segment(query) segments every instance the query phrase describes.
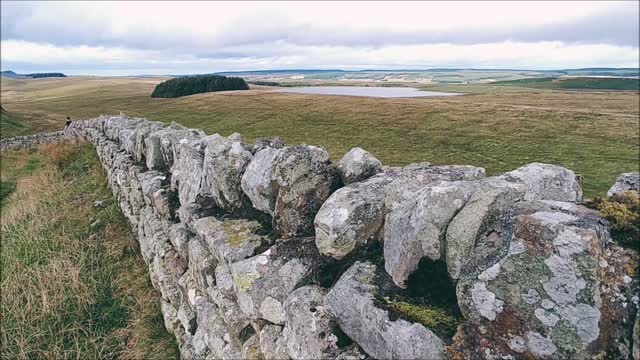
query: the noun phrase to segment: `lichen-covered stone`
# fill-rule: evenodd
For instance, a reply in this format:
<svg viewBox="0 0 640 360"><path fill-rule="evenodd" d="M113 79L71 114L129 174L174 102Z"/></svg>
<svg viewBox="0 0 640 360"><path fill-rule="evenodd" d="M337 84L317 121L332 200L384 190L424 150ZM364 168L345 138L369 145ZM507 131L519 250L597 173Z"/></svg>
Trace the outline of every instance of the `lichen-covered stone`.
<svg viewBox="0 0 640 360"><path fill-rule="evenodd" d="M500 176L509 181L516 181L526 184L527 188L524 197L525 200L551 200L569 202L580 202L583 195L579 179L574 172L561 166L539 163L531 163Z"/></svg>
<svg viewBox="0 0 640 360"><path fill-rule="evenodd" d="M268 239L255 233L261 226L257 221L253 221L241 219L220 221L214 217L207 217L198 219L194 223L194 231L203 238L211 252L215 255L218 261L227 264L253 256L258 248L265 244L268 244Z"/></svg>
<svg viewBox="0 0 640 360"><path fill-rule="evenodd" d="M374 281L377 276L375 264L357 262L344 273L325 298L324 303L331 315L335 316L336 320L341 328L349 337L355 341L372 357L384 359L439 359L443 357L444 343L432 332L419 324L413 324L401 319L390 321L388 311L376 307L374 303L374 295L377 291Z"/></svg>
<svg viewBox="0 0 640 360"><path fill-rule="evenodd" d="M179 200L181 204L194 203L201 203L205 201L206 197L202 192L201 185L203 170L204 151L201 140L191 140L183 139L176 145L175 152L176 157L171 171L172 175L171 180L172 189L178 192Z"/></svg>
<svg viewBox="0 0 640 360"><path fill-rule="evenodd" d="M348 184L364 180L382 171L382 163L370 153L358 147L357 147L350 150L337 164L337 168L344 184Z"/></svg>
<svg viewBox="0 0 640 360"><path fill-rule="evenodd" d="M478 187L470 197L465 205L449 223L446 232L446 243L445 256L449 274L454 279L458 279L464 266L468 261L478 238L486 231L487 225L515 202L523 199L524 191L522 187L514 186L500 182L486 181L480 183Z"/></svg>
<svg viewBox="0 0 640 360"><path fill-rule="evenodd" d="M631 172L629 173L624 173L620 174L616 181L608 191L607 194L608 197L628 191L636 191L640 192L640 172Z"/></svg>
<svg viewBox="0 0 640 360"><path fill-rule="evenodd" d="M214 272L218 262L209 251L200 237L195 237L189 241L188 246L189 272L191 270L193 278L199 286L204 289L216 285Z"/></svg>
<svg viewBox="0 0 640 360"><path fill-rule="evenodd" d="M294 290L288 297L284 305L287 319L284 334L289 355L294 359L316 359L335 358L340 351L336 344L338 339L333 333L336 322L324 307L323 300L327 291L318 286L310 285Z"/></svg>
<svg viewBox="0 0 640 360"><path fill-rule="evenodd" d="M414 198L419 191L425 186L436 181L445 181L480 180L485 178L485 172L484 168L462 165L433 166L428 163L420 163L418 164L412 164L400 169L389 169L379 176L391 177L392 181L385 187L385 206L387 211L391 211L396 206L404 201Z"/></svg>
<svg viewBox="0 0 640 360"><path fill-rule="evenodd" d="M276 245L263 253L250 258L232 263L230 267L234 283L234 288L240 309L248 316L254 319L261 318L276 324L284 324L284 311L283 304L289 293L310 273L312 266L312 259L295 257L291 258L281 254L280 248L284 245ZM309 239L305 239L306 245L300 247L308 248L313 245Z"/></svg>
<svg viewBox="0 0 640 360"><path fill-rule="evenodd" d="M384 220L384 186L389 183L390 179L383 177L369 179L360 183L356 183L339 189L330 196L324 203L317 214L314 221L316 237L316 245L321 253L339 259L350 253L359 246L366 244L369 240L378 236Z"/></svg>
<svg viewBox="0 0 640 360"><path fill-rule="evenodd" d="M484 169L467 166L431 166L427 164L416 164L401 168L388 169L383 173L374 176L362 182L352 184L338 190L324 203L315 219L316 241L319 248L322 253L338 259L342 258L359 246L367 243L370 239L378 237L385 215L403 202L415 200L416 196L425 186L436 181L476 180L484 177Z"/></svg>
<svg viewBox="0 0 640 360"><path fill-rule="evenodd" d="M283 147L280 151L279 158L273 171L272 178L277 185L277 195L273 212L273 219L274 229L284 236L306 235L312 233L314 228L313 221L316 214L324 202L336 188L338 180L337 173L330 160L328 152L323 148L312 146Z"/></svg>
<svg viewBox="0 0 640 360"><path fill-rule="evenodd" d="M260 350L260 339L258 334L254 334L242 344L242 353L243 359L252 360L259 360L263 358L262 354Z"/></svg>
<svg viewBox="0 0 640 360"><path fill-rule="evenodd" d="M260 340L260 349L263 355L266 360L286 360L290 359L284 337L282 335L282 327L280 326L268 324L261 329L259 334Z"/></svg>
<svg viewBox="0 0 640 360"><path fill-rule="evenodd" d="M419 192L415 198L408 199L400 203L387 214L384 224L384 247L385 269L391 276L396 285L403 287L410 274L416 270L422 258L427 257L434 261L445 257L445 233L449 223L460 209L464 206L477 187L474 183L462 181L456 182L437 182L429 185Z"/></svg>
<svg viewBox="0 0 640 360"><path fill-rule="evenodd" d="M601 333L600 323L601 319L600 281L598 277L598 263L602 256L602 247L607 242L606 233L598 218L585 209L578 207L576 212L553 210L548 204L523 202L504 208L492 217L485 225L470 256L469 265L462 273L457 288L458 302L465 318L475 325L476 336L490 342L493 349L503 356L517 356L528 354L543 358L565 358L569 356L581 357L590 353ZM485 350L478 348L479 355Z"/></svg>
<svg viewBox="0 0 640 360"><path fill-rule="evenodd" d="M246 168L241 180L241 188L251 201L253 207L263 212L273 215L277 193L277 188L273 187L275 185L272 174L274 170L281 151L275 148L267 147L256 152L253 159Z"/></svg>
<svg viewBox="0 0 640 360"><path fill-rule="evenodd" d="M202 140L205 147L203 163L203 174L202 185L208 193L212 196L219 207L230 211L234 211L243 208L247 203L247 198L241 188L241 179L247 166L253 157L251 153L245 149L241 142L231 140L217 134L206 137Z"/></svg>

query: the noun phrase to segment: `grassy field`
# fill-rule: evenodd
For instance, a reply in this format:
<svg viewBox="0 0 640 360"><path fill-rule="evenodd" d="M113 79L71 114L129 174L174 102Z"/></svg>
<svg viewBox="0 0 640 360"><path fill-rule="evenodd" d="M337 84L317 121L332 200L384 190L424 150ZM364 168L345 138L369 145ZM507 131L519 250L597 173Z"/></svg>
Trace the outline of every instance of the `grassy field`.
<svg viewBox="0 0 640 360"><path fill-rule="evenodd" d="M595 89L602 90L619 90L640 91L640 79L622 78L591 78L585 77L563 78L550 78L539 78L521 79L495 82L494 85L513 86L519 86L546 89L563 89L586 90L591 90Z"/></svg>
<svg viewBox="0 0 640 360"><path fill-rule="evenodd" d="M562 91L511 86L471 85L443 85L423 86L426 90L461 91L468 95L443 98L386 99L278 93L271 90L253 90L238 92L201 94L173 99L153 99L148 96L161 78L72 78L62 79L2 79L2 105L31 126L30 131L40 131L63 127L65 116L77 119L122 112L165 122L175 121L213 133L227 135L237 131L250 141L263 136L280 136L289 144L321 144L337 160L352 147L359 146L371 151L387 165L403 165L414 162L427 161L437 164L470 164L485 167L489 174L504 172L533 161L553 163L569 167L584 177L584 191L590 197L603 195L621 172L638 171L640 138L639 133L640 97L637 92L591 91Z"/></svg>
<svg viewBox="0 0 640 360"><path fill-rule="evenodd" d="M18 135L29 134L30 126L26 123L18 119L2 109L0 109L0 137L14 136Z"/></svg>
<svg viewBox="0 0 640 360"><path fill-rule="evenodd" d="M0 330L0 352L2 359L174 359L178 357L175 340L165 329L156 291L152 289L147 270L129 226L111 195L105 177L94 150L88 145L59 144L43 146L35 151L2 153L0 193L2 245L0 260L2 297ZM92 207L95 200L105 200L108 205L100 209ZM98 219L99 225L89 226Z"/></svg>

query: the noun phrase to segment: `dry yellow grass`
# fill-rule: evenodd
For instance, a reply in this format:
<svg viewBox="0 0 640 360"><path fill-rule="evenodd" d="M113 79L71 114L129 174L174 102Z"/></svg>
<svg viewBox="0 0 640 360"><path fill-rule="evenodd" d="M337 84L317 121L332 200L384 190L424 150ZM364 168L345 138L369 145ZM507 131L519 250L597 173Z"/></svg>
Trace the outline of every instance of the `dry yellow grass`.
<svg viewBox="0 0 640 360"><path fill-rule="evenodd" d="M2 291L0 350L3 359L62 359L112 358L135 359L164 359L177 357L174 339L165 331L158 303L159 295L151 288L146 266L142 260L135 239L109 191L103 171L91 146L75 144L42 145L37 151L22 151L3 154L3 181L15 180L17 187L4 201L0 217L2 237L1 287ZM107 200L110 205L103 209L94 209L93 202L98 199ZM92 219L100 219L103 225L93 228L89 226Z"/></svg>

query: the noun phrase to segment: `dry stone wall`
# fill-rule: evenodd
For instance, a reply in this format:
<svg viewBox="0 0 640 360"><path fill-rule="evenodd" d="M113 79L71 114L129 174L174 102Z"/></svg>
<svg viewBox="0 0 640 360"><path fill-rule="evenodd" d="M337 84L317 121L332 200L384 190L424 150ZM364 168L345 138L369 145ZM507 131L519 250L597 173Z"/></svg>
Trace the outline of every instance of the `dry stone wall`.
<svg viewBox="0 0 640 360"><path fill-rule="evenodd" d="M24 136L20 136L3 139L0 140L0 151L4 151L30 147L42 144L50 143L54 143L72 138L74 136L68 132L62 131L55 131L57 132L40 133Z"/></svg>
<svg viewBox="0 0 640 360"><path fill-rule="evenodd" d="M484 358L488 359L626 357L637 354L637 276L632 272L638 261L637 253L612 245L605 220L578 204L583 197L579 180L570 169L536 162L499 176L486 177L484 169L470 166L434 166L424 163L399 168L385 167L366 150L353 149L335 166L324 148L313 146L285 146L280 139L263 139L247 145L238 133L227 137L191 129L123 116L105 116L72 124L68 135L94 143L117 200L137 235L154 287L159 290L166 328L177 337L183 359L257 358L272 359L390 359ZM419 323L390 312L380 300L417 284L407 282L425 260L447 264L443 279L457 286L455 297L465 320L451 339Z"/></svg>

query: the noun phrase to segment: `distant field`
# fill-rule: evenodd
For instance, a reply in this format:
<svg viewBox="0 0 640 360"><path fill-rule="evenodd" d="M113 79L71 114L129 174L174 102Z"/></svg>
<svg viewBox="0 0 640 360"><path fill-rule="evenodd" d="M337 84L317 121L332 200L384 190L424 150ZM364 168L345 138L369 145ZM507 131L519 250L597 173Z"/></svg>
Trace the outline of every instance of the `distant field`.
<svg viewBox="0 0 640 360"><path fill-rule="evenodd" d="M574 78L536 78L502 81L494 83L496 85L515 86L519 86L544 89L561 89L598 90L621 90L640 91L640 79L622 78L598 78L576 77Z"/></svg>
<svg viewBox="0 0 640 360"><path fill-rule="evenodd" d="M538 161L565 165L584 177L584 188L587 196L603 195L620 172L638 171L640 138L639 133L640 96L634 91L568 91L509 86L481 85L423 85L424 90L464 92L469 95L445 98L389 99L279 93L270 88L245 91L202 94L172 99L151 99L149 95L157 83L165 79L153 78L71 78L61 79L2 79L2 104L7 110L29 124L32 132L62 128L66 116L78 119L122 112L165 122L175 121L213 133L230 134L238 130L249 142L261 136L281 136L289 144L307 143L324 145L336 161L352 147L359 146L371 151L387 165L402 165L426 160L436 164L471 164L485 167L490 174L507 171L529 162Z"/></svg>

